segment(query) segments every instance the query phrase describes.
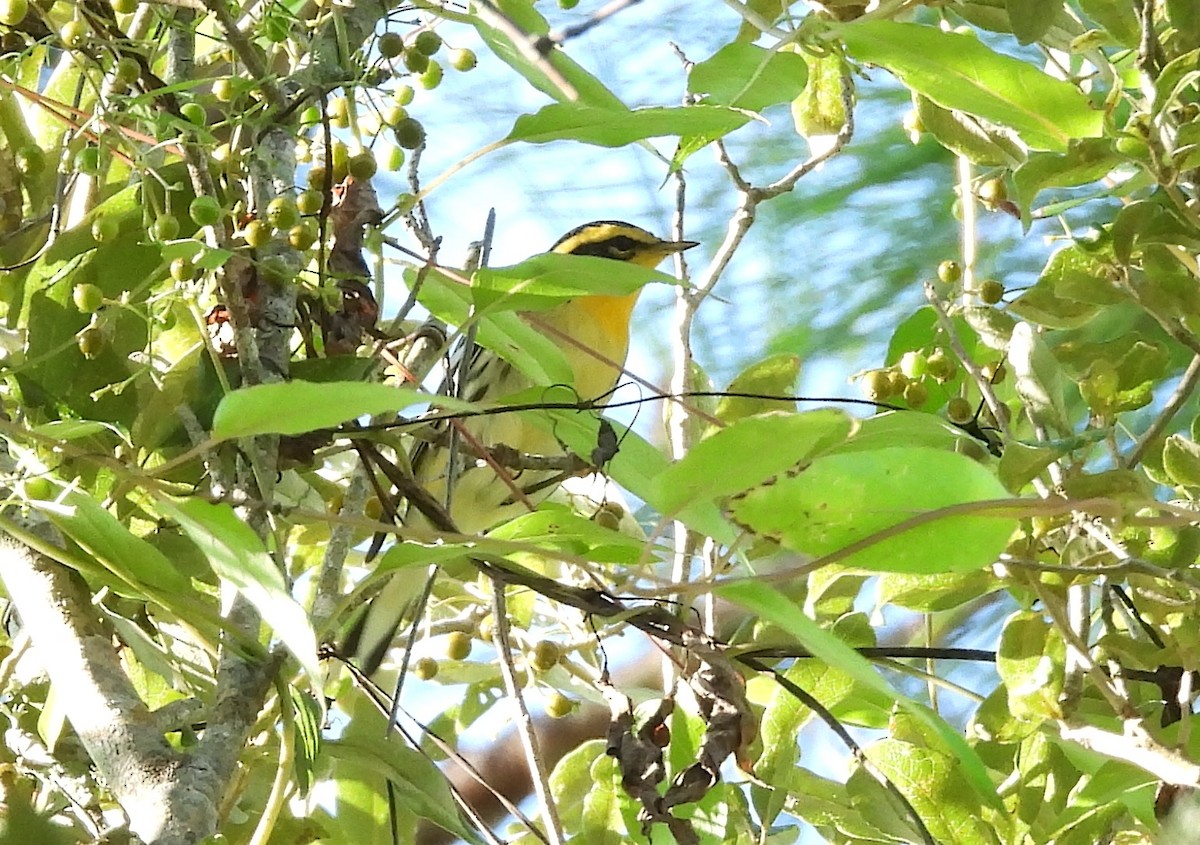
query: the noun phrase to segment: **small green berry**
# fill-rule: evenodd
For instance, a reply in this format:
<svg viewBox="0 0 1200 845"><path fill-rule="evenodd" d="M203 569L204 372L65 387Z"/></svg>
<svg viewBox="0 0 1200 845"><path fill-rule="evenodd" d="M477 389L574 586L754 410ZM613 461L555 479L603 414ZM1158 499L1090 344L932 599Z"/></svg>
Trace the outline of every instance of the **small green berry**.
<svg viewBox="0 0 1200 845"><path fill-rule="evenodd" d="M376 160L371 152L364 151L348 159L347 168L350 175L359 180L367 180L373 177L377 171L378 166Z"/></svg>
<svg viewBox="0 0 1200 845"><path fill-rule="evenodd" d="M944 382L953 378L957 371L956 362L948 356L944 349L937 349L927 357L927 373L940 382Z"/></svg>
<svg viewBox="0 0 1200 845"><path fill-rule="evenodd" d="M459 48L454 50L450 54L450 64L456 70L462 72L466 72L474 69L477 65L477 56L472 50L464 48Z"/></svg>
<svg viewBox="0 0 1200 845"><path fill-rule="evenodd" d="M191 259L184 257L178 257L172 261L169 270L170 277L177 282L189 281L193 279L195 271L194 265Z"/></svg>
<svg viewBox="0 0 1200 845"><path fill-rule="evenodd" d="M269 225L261 220L256 220L251 221L245 228L243 235L247 244L251 247L256 249L264 247L271 241L271 229Z"/></svg>
<svg viewBox="0 0 1200 845"><path fill-rule="evenodd" d="M422 87L426 90L436 89L443 79L443 70L440 64L436 61L430 60L427 67L420 75L419 80Z"/></svg>
<svg viewBox="0 0 1200 845"><path fill-rule="evenodd" d="M301 251L308 250L315 243L317 235L315 227L309 221L304 221L293 226L288 233L288 243L294 248Z"/></svg>
<svg viewBox="0 0 1200 845"><path fill-rule="evenodd" d="M267 221L278 230L288 230L299 222L299 212L295 202L288 197L276 197L269 202L267 208Z"/></svg>
<svg viewBox="0 0 1200 845"><path fill-rule="evenodd" d="M443 42L441 36L434 31L430 30L423 30L416 35L413 46L418 51L426 56L432 56L440 50Z"/></svg>
<svg viewBox="0 0 1200 845"><path fill-rule="evenodd" d="M404 149L415 149L421 146L425 139L425 133L424 128L420 122L413 118L407 118L398 123L394 130L394 136L397 144Z"/></svg>
<svg viewBox="0 0 1200 845"><path fill-rule="evenodd" d="M1001 282L995 279L987 279L980 283L978 293L980 298L985 304L992 305L998 304L1002 299L1005 293L1005 287Z"/></svg>
<svg viewBox="0 0 1200 845"><path fill-rule="evenodd" d="M556 691L546 700L545 711L548 716L555 719L562 718L570 714L575 709L575 704L568 698L560 692Z"/></svg>
<svg viewBox="0 0 1200 845"><path fill-rule="evenodd" d="M323 205L322 193L318 190L311 189L301 192L298 196L296 200L297 209L301 214L307 216L319 214Z"/></svg>
<svg viewBox="0 0 1200 845"><path fill-rule="evenodd" d="M381 55L389 59L399 57L403 52L405 47L403 37L397 33L391 32L387 32L380 36L378 43L378 48Z"/></svg>
<svg viewBox="0 0 1200 845"><path fill-rule="evenodd" d="M114 68L113 74L114 78L125 85L129 85L135 82L140 78L141 72L141 65L131 56L125 55L120 58Z"/></svg>
<svg viewBox="0 0 1200 845"><path fill-rule="evenodd" d="M399 171L403 166L406 158L404 150L397 146L391 146L388 155L387 169L392 172Z"/></svg>
<svg viewBox="0 0 1200 845"><path fill-rule="evenodd" d="M207 124L207 114L204 108L198 103L190 102L184 104L180 107L180 111L184 119L190 123L197 126L203 126Z"/></svg>
<svg viewBox="0 0 1200 845"><path fill-rule="evenodd" d="M952 260L944 260L938 265L937 274L939 280L946 284L953 284L958 282L962 276L962 267L959 262Z"/></svg>
<svg viewBox="0 0 1200 845"><path fill-rule="evenodd" d="M79 332L76 338L78 348L85 358L90 360L96 358L102 351L105 345L105 338L102 331L98 327L88 326Z"/></svg>
<svg viewBox="0 0 1200 845"><path fill-rule="evenodd" d="M325 167L318 165L309 169L307 176L307 184L313 191L318 193L323 190L327 172ZM317 213L315 212L304 212L307 213Z"/></svg>
<svg viewBox="0 0 1200 845"><path fill-rule="evenodd" d="M968 423L974 418L974 409L969 401L961 397L953 397L947 404L947 416L951 422L961 425Z"/></svg>
<svg viewBox="0 0 1200 845"><path fill-rule="evenodd" d="M151 227L150 233L153 239L159 241L167 241L177 237L180 230L180 225L179 221L175 216L168 214L162 214L154 222Z"/></svg>
<svg viewBox="0 0 1200 845"><path fill-rule="evenodd" d="M911 408L918 408L922 406L927 402L929 397L927 388L920 381L911 381L904 389L902 394L905 401Z"/></svg>
<svg viewBox="0 0 1200 845"><path fill-rule="evenodd" d="M91 232L93 239L100 243L110 242L116 238L119 233L119 222L116 218L102 216L95 219L92 224L91 228Z"/></svg>
<svg viewBox="0 0 1200 845"><path fill-rule="evenodd" d="M429 64L429 57L425 54L415 49L411 48L404 51L403 56L403 65L410 71L414 73L421 73L425 71Z"/></svg>
<svg viewBox="0 0 1200 845"><path fill-rule="evenodd" d="M331 125L340 128L346 128L349 124L349 107L348 100L344 97L337 97L330 101L327 112Z"/></svg>
<svg viewBox="0 0 1200 845"><path fill-rule="evenodd" d="M214 96L219 102L228 103L232 101L236 96L236 88L231 78L227 77L220 77L213 82L212 92Z"/></svg>
<svg viewBox="0 0 1200 845"><path fill-rule="evenodd" d="M461 661L466 659L471 653L473 641L471 636L464 632L460 631L453 631L447 636L446 645L446 654L448 659L456 661Z"/></svg>
<svg viewBox="0 0 1200 845"><path fill-rule="evenodd" d="M104 297L102 291L97 285L88 283L80 283L75 286L72 292L72 297L76 308L83 313L94 313L102 306Z"/></svg>
<svg viewBox="0 0 1200 845"><path fill-rule="evenodd" d="M899 362L899 366L904 375L910 379L917 379L925 375L927 371L927 361L925 356L917 351L911 350L903 354Z"/></svg>
<svg viewBox="0 0 1200 845"><path fill-rule="evenodd" d="M987 180L981 184L977 192L981 201L990 207L994 207L999 204L1006 201L1008 197L1007 189L1004 180L999 178L993 178Z"/></svg>
<svg viewBox="0 0 1200 845"><path fill-rule="evenodd" d="M431 680L438 674L439 668L439 664L437 660L428 656L417 659L413 664L413 675L420 680L425 681Z"/></svg>
<svg viewBox="0 0 1200 845"><path fill-rule="evenodd" d="M97 175L100 171L101 167L100 152L97 147L90 146L86 146L77 153L74 160L74 168L79 172L88 175Z"/></svg>
<svg viewBox="0 0 1200 845"><path fill-rule="evenodd" d="M14 27L21 23L27 15L29 6L28 0L0 0L0 24L11 27Z"/></svg>
<svg viewBox="0 0 1200 845"><path fill-rule="evenodd" d="M213 226L221 219L222 209L220 204L214 196L202 195L194 198L189 205L188 212L192 220L199 226Z"/></svg>
<svg viewBox="0 0 1200 845"><path fill-rule="evenodd" d="M18 173L25 177L35 177L44 171L46 166L46 154L41 148L34 144L28 144L17 149L14 155L14 160Z"/></svg>
<svg viewBox="0 0 1200 845"><path fill-rule="evenodd" d="M994 385L1003 383L1007 376L1007 370L1002 361L985 365L980 371L983 376L989 383Z"/></svg>
<svg viewBox="0 0 1200 845"><path fill-rule="evenodd" d="M393 99L396 104L400 106L407 106L414 100L415 92L411 85L405 84L397 87L393 95Z"/></svg>
<svg viewBox="0 0 1200 845"><path fill-rule="evenodd" d="M864 377L862 382L864 395L872 401L884 401L892 395L893 385L887 370L872 370Z"/></svg>
<svg viewBox="0 0 1200 845"><path fill-rule="evenodd" d="M557 643L549 640L540 640L535 645L534 650L530 658L530 664L537 672L545 672L557 665L562 655L561 650Z"/></svg>
<svg viewBox="0 0 1200 845"><path fill-rule="evenodd" d="M60 30L59 35L64 45L69 49L76 49L80 47L85 43L89 31L87 26L83 21L74 19L65 24Z"/></svg>

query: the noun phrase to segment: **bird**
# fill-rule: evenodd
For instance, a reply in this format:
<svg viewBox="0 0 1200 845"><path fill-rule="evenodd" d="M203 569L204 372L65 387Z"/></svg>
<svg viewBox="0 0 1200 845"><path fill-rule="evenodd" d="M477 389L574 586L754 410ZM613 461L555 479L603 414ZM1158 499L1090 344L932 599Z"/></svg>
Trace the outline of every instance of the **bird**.
<svg viewBox="0 0 1200 845"><path fill-rule="evenodd" d="M517 516L548 497L565 477L557 470L512 470L510 483L499 477L494 467L476 457L462 441L473 441L488 449L503 444L519 455L554 455L563 449L550 430L531 421L526 412L484 415L464 420L465 434L460 439L454 477L450 480L450 450L442 437L417 442L409 456L413 478L436 501L446 504L451 521L460 534L479 534ZM603 399L617 383L628 352L631 316L640 291L618 295L583 294L527 318L537 326L546 327L572 369L574 394L582 401ZM351 623L338 651L368 676L378 669L420 589L407 569L391 577ZM699 245L695 241L662 239L637 226L616 220L598 220L576 227L559 238L550 248L551 253L598 257L654 269L667 257ZM482 346L465 352L471 356L459 395L472 403L489 404L534 386L532 381L500 356ZM407 526L430 527L427 519L412 506L404 519ZM560 337L572 338L576 343L560 341Z"/></svg>

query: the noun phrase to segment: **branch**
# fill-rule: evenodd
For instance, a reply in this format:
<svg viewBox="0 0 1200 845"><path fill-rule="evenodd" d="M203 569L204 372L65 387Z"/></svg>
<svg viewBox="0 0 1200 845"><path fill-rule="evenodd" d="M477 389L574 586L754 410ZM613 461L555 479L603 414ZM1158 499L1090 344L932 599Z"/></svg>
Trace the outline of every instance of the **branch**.
<svg viewBox="0 0 1200 845"><path fill-rule="evenodd" d="M0 542L0 577L21 617L22 624L58 693L68 718L101 775L129 817L131 830L144 841L167 845L192 842L217 830L219 792L183 776L186 758L168 745L158 728L157 721L126 676L109 632L104 628L92 606L88 589L74 572L40 556L6 536Z"/></svg>

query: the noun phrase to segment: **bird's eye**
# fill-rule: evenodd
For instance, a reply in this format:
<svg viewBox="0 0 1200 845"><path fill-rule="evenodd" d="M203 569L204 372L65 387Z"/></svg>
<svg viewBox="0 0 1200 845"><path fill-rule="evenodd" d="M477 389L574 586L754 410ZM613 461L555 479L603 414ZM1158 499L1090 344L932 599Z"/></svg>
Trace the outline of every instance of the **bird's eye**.
<svg viewBox="0 0 1200 845"><path fill-rule="evenodd" d="M626 236L619 236L611 239L605 244L609 256L615 259L626 260L634 255L637 244L633 239Z"/></svg>

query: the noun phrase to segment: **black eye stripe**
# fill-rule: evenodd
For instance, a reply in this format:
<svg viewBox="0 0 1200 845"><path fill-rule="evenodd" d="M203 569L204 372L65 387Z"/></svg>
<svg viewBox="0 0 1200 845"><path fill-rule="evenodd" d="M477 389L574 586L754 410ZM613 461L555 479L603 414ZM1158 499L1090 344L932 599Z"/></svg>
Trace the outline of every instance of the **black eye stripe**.
<svg viewBox="0 0 1200 845"><path fill-rule="evenodd" d="M581 244L572 250L570 254L604 257L626 257L635 250L640 243L627 236L616 236L599 242Z"/></svg>

